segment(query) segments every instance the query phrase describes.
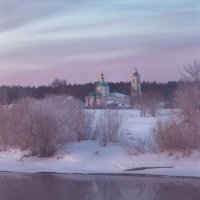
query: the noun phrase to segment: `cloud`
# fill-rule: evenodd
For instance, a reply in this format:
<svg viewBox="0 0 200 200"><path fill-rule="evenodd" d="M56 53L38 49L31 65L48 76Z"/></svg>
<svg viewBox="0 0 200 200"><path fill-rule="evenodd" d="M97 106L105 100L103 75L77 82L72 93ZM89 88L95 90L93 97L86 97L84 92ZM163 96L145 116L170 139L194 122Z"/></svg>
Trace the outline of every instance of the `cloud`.
<svg viewBox="0 0 200 200"><path fill-rule="evenodd" d="M47 17L52 16L62 12L68 12L73 11L76 7L77 6L82 4L82 0L71 1L69 0L61 0L57 1L51 0L19 0L0 0L0 31L5 31L23 26L32 22L40 20L44 18L49 18Z"/></svg>
<svg viewBox="0 0 200 200"><path fill-rule="evenodd" d="M163 71L157 68L167 68L162 59L173 59L170 63L175 69L178 62L173 60L177 58L181 59L180 54L184 52L185 57L179 64L181 65L188 60L192 60L196 54L200 49L198 42L200 33L199 21L200 15L200 2L196 0L179 0L162 2L159 0L149 0L148 2L144 0L104 0L100 1L88 0L61 0L57 1L53 0L0 0L0 46L4 48L0 48L0 74L5 74L8 78L15 75L26 74L29 78L34 72L43 74L43 81L47 80L44 73L51 71L51 76L56 75L55 71L57 70L74 72L82 67L89 73L95 73L95 70L91 71L91 66L97 67L104 65L108 68L108 74L110 69L120 69L120 66L145 65L142 73L148 72L147 64L157 71ZM158 58L157 67L155 67L155 60L151 57ZM118 71L122 75L122 69ZM56 73L61 77L61 73Z"/></svg>

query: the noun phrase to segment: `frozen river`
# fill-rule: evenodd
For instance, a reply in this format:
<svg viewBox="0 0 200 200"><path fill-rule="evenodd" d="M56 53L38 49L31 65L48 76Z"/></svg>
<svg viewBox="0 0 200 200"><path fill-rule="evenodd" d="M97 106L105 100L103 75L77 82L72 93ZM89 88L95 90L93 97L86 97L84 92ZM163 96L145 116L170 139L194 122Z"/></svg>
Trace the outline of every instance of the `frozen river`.
<svg viewBox="0 0 200 200"><path fill-rule="evenodd" d="M162 200L195 200L200 199L200 179L186 178L153 177L145 176L132 176L92 175L78 175L38 173L38 174L2 173L0 175L0 199L3 200L71 200Z"/></svg>

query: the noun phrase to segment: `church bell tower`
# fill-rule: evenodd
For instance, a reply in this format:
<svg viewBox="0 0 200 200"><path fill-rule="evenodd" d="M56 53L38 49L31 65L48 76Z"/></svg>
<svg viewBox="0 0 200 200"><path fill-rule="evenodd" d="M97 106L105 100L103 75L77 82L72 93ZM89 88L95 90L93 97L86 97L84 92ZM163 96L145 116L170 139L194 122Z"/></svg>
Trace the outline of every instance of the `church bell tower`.
<svg viewBox="0 0 200 200"><path fill-rule="evenodd" d="M141 90L141 77L136 68L135 67L135 72L132 74L131 79L131 103L130 101L131 105L134 105L134 100L139 97L139 99L142 95Z"/></svg>

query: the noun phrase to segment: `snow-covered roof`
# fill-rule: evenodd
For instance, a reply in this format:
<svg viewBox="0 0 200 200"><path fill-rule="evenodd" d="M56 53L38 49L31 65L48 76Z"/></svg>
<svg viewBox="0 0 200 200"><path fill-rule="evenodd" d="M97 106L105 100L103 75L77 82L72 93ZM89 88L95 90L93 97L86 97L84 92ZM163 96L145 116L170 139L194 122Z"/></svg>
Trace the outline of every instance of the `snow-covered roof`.
<svg viewBox="0 0 200 200"><path fill-rule="evenodd" d="M110 94L113 96L118 97L126 97L129 96L121 93L115 92L114 92Z"/></svg>

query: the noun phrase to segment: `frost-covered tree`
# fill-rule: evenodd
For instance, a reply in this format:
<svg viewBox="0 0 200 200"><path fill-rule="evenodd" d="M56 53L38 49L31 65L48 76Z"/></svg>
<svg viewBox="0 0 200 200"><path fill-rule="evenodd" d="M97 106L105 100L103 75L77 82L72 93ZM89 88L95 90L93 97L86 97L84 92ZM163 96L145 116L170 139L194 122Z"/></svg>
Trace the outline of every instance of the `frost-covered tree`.
<svg viewBox="0 0 200 200"><path fill-rule="evenodd" d="M159 109L159 103L161 103L163 99L161 93L157 91L151 91L143 93L142 97L137 100L136 103L136 109L137 107L140 111L141 115L141 117L145 117L147 112L154 117L155 117Z"/></svg>
<svg viewBox="0 0 200 200"><path fill-rule="evenodd" d="M183 70L180 72L181 78L183 81L198 82L200 81L200 61L195 60L192 64L187 64L189 65L184 66Z"/></svg>
<svg viewBox="0 0 200 200"><path fill-rule="evenodd" d="M200 148L200 124L199 126L200 118L200 65L198 61L194 61L194 63L185 67L182 72L182 78L176 91L173 97L176 109L172 112L170 119L163 122L158 122L153 131L154 133L154 140L158 145L160 149L169 150L175 150L182 151L190 154L192 150Z"/></svg>
<svg viewBox="0 0 200 200"><path fill-rule="evenodd" d="M3 146L10 145L19 147L22 149L26 149L30 150L31 154L42 156L50 156L54 154L61 146L69 143L75 140L80 140L87 139L93 125L92 120L89 115L84 109L84 105L81 101L76 99L72 97L64 96L50 96L41 100L31 99L23 99L15 103L12 109L4 111L0 113L0 141Z"/></svg>
<svg viewBox="0 0 200 200"><path fill-rule="evenodd" d="M107 143L110 142L114 143L118 141L119 137L119 132L122 125L122 118L120 114L115 110L111 110L110 109L103 111L103 112L99 117L96 126L96 132L97 138L102 146L107 146Z"/></svg>

